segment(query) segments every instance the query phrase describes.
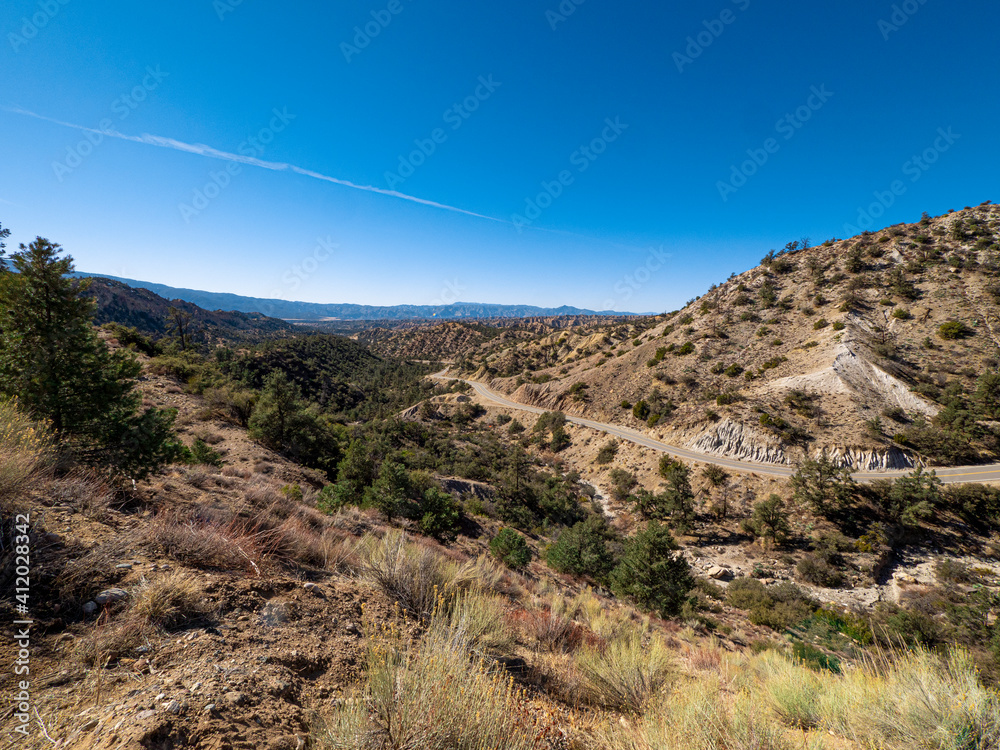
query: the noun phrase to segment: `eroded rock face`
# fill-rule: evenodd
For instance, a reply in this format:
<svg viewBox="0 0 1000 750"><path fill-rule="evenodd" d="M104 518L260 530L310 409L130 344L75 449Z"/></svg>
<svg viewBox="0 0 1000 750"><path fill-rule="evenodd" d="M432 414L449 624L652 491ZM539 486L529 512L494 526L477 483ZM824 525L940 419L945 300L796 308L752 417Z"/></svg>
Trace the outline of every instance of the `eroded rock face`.
<svg viewBox="0 0 1000 750"><path fill-rule="evenodd" d="M728 419L720 422L694 438L687 446L707 454L760 463L785 464L790 463L783 446L774 444L763 432Z"/></svg>
<svg viewBox="0 0 1000 750"><path fill-rule="evenodd" d="M843 466L860 471L893 470L903 470L915 468L919 463L900 449L894 448L883 450L864 449L847 447L834 447L826 449L828 457ZM816 450L812 452L817 459L821 454L822 450Z"/></svg>

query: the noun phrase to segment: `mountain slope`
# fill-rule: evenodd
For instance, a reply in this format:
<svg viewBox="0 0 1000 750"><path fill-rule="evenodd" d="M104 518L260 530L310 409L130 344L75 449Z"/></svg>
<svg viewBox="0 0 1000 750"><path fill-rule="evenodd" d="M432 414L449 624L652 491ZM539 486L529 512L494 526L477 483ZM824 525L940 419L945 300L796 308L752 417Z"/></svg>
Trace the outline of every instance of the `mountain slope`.
<svg viewBox="0 0 1000 750"><path fill-rule="evenodd" d="M984 206L811 248L769 255L760 267L731 278L677 313L648 320L653 327L641 333L639 321L587 327L503 349L486 349L466 362L466 371L524 402L648 430L654 436L712 454L782 464L827 449L849 465L860 469L900 468L917 463L972 463L997 457L997 440L988 417L997 415L982 374L995 371L1000 355L1000 245L1000 207Z"/></svg>
<svg viewBox="0 0 1000 750"><path fill-rule="evenodd" d="M103 278L94 278L85 294L96 301L95 323L101 325L112 322L137 328L143 333L157 337L168 334L168 311L172 307L191 315L191 329L196 339L255 341L278 335L288 335L296 329L290 323L256 313L209 311L194 304L177 299L167 299L147 289L134 288L121 282Z"/></svg>
<svg viewBox="0 0 1000 750"><path fill-rule="evenodd" d="M527 305L508 305L462 302L445 305L417 305L373 306L350 304L327 304L256 298L230 294L171 287L166 285L99 274L77 273L82 277L94 276L120 282L134 288L146 289L166 298L183 300L207 309L257 313L286 320L315 321L326 319L353 320L440 319L463 319L544 317L576 315L623 315L612 311L599 312L567 306L555 308L543 308Z"/></svg>

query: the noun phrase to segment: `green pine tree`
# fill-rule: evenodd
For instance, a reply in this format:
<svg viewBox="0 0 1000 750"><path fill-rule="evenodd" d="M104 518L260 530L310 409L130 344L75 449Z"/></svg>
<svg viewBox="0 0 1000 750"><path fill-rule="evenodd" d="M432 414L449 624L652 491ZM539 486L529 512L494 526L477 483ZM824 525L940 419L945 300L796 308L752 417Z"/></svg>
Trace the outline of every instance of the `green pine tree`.
<svg viewBox="0 0 1000 750"><path fill-rule="evenodd" d="M112 467L134 478L141 478L177 457L182 449L172 433L173 413L150 408L141 412L142 398L136 386L140 365L127 351L110 352L93 327L93 303L82 295L90 282L72 279L73 264L71 256L62 256L60 246L40 237L9 258L16 273L0 273L0 395L14 396L37 417L46 419L71 453L84 462Z"/></svg>
<svg viewBox="0 0 1000 750"><path fill-rule="evenodd" d="M627 543L621 561L611 574L612 589L619 596L631 599L641 608L655 612L662 617L678 614L688 592L695 585L687 561L677 553L678 546L667 528L654 521L641 530Z"/></svg>

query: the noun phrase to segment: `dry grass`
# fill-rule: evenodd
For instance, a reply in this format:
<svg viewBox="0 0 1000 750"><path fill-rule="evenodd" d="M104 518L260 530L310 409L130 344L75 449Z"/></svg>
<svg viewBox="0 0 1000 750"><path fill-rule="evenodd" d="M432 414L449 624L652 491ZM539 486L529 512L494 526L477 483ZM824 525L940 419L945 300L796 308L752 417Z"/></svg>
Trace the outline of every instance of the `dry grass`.
<svg viewBox="0 0 1000 750"><path fill-rule="evenodd" d="M144 579L132 593L130 611L131 615L155 627L169 629L176 628L189 622L201 619L210 613L211 609L197 580L189 572L178 571L150 580Z"/></svg>
<svg viewBox="0 0 1000 750"><path fill-rule="evenodd" d="M150 633L148 623L137 617L124 616L111 620L110 615L104 614L98 621L83 637L77 640L74 650L75 657L89 667L103 668L134 652L138 647L147 643Z"/></svg>
<svg viewBox="0 0 1000 750"><path fill-rule="evenodd" d="M820 701L820 712L824 725L862 745L880 746L894 750L983 750L1000 747L1000 695L984 686L969 654L956 648L943 657L921 650L893 656L886 654L841 678L829 681L824 695Z"/></svg>
<svg viewBox="0 0 1000 750"><path fill-rule="evenodd" d="M359 543L359 553L362 562L360 574L376 586L392 600L399 603L409 614L421 618L428 618L439 604L439 600L448 591L451 578L440 558L435 552L425 547L416 547L407 543L406 535L401 532L389 531L380 539L368 534Z"/></svg>
<svg viewBox="0 0 1000 750"><path fill-rule="evenodd" d="M320 747L356 750L461 750L479 748L504 748L508 750L525 750L536 747L524 697L509 678L491 668L485 659L470 659L469 651L476 648L476 639L463 627L470 617L462 614L464 604L459 603L450 615L439 612L432 616L427 632L418 643L412 644L395 631L388 629L371 646L364 683L354 700L348 702L329 719L319 739ZM480 615L471 618L481 622Z"/></svg>
<svg viewBox="0 0 1000 750"><path fill-rule="evenodd" d="M608 750L785 750L789 747L780 728L766 720L766 710L751 693L741 692L731 700L723 693L717 680L710 678L684 683L671 694L662 696L651 705L645 716L635 723L612 723L595 734L596 746Z"/></svg>
<svg viewBox="0 0 1000 750"><path fill-rule="evenodd" d="M112 582L116 564L133 557L135 549L143 543L143 538L134 532L124 532L97 545L78 557L67 562L59 573L56 580L60 599L72 602L82 603Z"/></svg>
<svg viewBox="0 0 1000 750"><path fill-rule="evenodd" d="M53 441L46 428L28 417L19 407L16 399L0 400L0 508L7 508L8 504L22 497L35 487L53 458Z"/></svg>
<svg viewBox="0 0 1000 750"><path fill-rule="evenodd" d="M106 520L115 499L115 490L104 475L94 470L76 469L71 472L49 482L47 489L48 496L56 504L67 505L88 518L95 520Z"/></svg>
<svg viewBox="0 0 1000 750"><path fill-rule="evenodd" d="M646 645L641 634L634 632L618 638L602 647L585 648L577 653L576 663L585 680L586 696L593 704L629 713L641 713L649 702L667 685L671 678L673 660L669 650L658 637L652 637Z"/></svg>
<svg viewBox="0 0 1000 750"><path fill-rule="evenodd" d="M160 547L173 558L198 567L209 567L241 572L260 577L268 566L278 545L273 532L254 520L234 516L228 519L216 519L196 514L186 518L176 514L162 514L156 518L147 533L148 541Z"/></svg>

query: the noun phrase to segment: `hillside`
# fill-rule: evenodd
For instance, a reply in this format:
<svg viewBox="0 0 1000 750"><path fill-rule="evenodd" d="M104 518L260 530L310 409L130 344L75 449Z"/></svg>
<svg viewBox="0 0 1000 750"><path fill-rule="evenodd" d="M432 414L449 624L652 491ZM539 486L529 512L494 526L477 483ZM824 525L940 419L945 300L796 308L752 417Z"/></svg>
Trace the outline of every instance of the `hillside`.
<svg viewBox="0 0 1000 750"><path fill-rule="evenodd" d="M621 320L623 317L557 316L502 319L486 319L474 322L450 322L439 323L427 321L404 322L367 328L351 336L375 351L388 356L421 359L431 359L451 362L468 356L482 347L493 348L512 345L519 342L541 338L552 332L580 326L600 324Z"/></svg>
<svg viewBox="0 0 1000 750"><path fill-rule="evenodd" d="M270 317L297 321L348 320L443 319L472 319L610 315L623 315L611 311L599 312L568 306L548 308L526 305L511 305L465 302L437 305L410 305L376 306L351 304L315 303L248 297L227 293L210 292L169 286L156 283L99 274L81 273L77 276L103 278L123 283L130 287L146 289L166 298L183 300L204 308L263 314Z"/></svg>
<svg viewBox="0 0 1000 750"><path fill-rule="evenodd" d="M291 324L256 313L240 312L210 311L177 298L166 298L147 289L133 287L118 281L99 277L93 278L86 295L96 302L95 324L116 323L135 328L146 335L158 338L169 334L168 310L173 307L190 316L191 337L195 343L209 343L219 341L252 342L289 334L295 329Z"/></svg>
<svg viewBox="0 0 1000 750"><path fill-rule="evenodd" d="M676 313L649 320L652 327L642 332L640 321L588 326L512 346L488 346L465 361L466 371L523 402L641 428L669 442L697 448L711 454L784 464L826 450L845 464L856 468L905 467L920 463L973 463L997 457L995 384L983 375L997 370L1000 338L1000 207L986 205L813 247L770 254L759 267L728 279Z"/></svg>

